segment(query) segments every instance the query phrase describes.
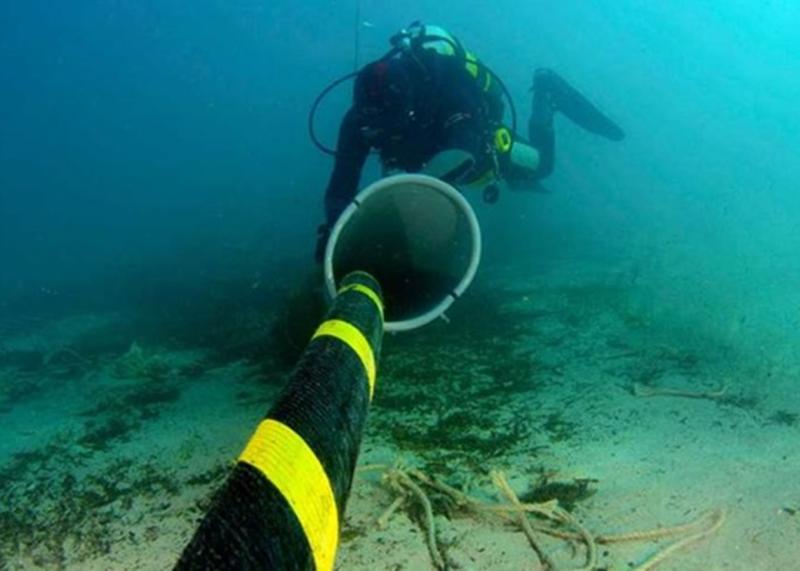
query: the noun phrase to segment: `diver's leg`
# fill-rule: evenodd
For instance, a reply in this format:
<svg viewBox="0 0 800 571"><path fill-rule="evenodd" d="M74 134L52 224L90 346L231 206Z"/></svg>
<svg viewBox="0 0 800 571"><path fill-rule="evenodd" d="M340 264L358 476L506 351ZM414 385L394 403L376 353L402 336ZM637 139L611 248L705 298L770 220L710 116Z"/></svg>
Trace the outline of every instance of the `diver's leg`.
<svg viewBox="0 0 800 571"><path fill-rule="evenodd" d="M531 145L539 152L539 163L536 173L536 178L543 178L552 173L554 165L555 141L553 122L555 108L552 95L552 91L548 88L546 75L547 70L537 69L534 76L532 110L528 126L528 134Z"/></svg>
<svg viewBox="0 0 800 571"><path fill-rule="evenodd" d="M549 69L539 68L534 73L533 87L534 95L534 104L533 115L542 114L541 121L545 122L549 120L552 126L552 113L557 112L562 114L575 124L585 130L614 141L619 141L625 138L625 132L602 112L581 93L555 72Z"/></svg>
<svg viewBox="0 0 800 571"><path fill-rule="evenodd" d="M621 140L625 136L623 130L601 112L581 94L556 73L548 69L540 68L534 71L532 109L528 125L528 142L516 138L510 154L500 158L500 164L504 179L515 189L528 190L534 182L534 188L538 188L537 181L550 175L554 169L555 151L554 116L557 111L582 128L612 140Z"/></svg>

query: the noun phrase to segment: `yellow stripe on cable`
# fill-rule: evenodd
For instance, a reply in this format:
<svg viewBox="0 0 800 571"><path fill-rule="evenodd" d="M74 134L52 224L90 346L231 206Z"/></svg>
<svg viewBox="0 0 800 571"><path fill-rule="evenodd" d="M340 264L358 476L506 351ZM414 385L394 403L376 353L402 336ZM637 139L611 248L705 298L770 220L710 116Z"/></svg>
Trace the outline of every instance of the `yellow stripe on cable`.
<svg viewBox="0 0 800 571"><path fill-rule="evenodd" d="M339 518L334 493L329 479L315 453L301 437L289 427L275 420L266 419L261 422L238 459L256 468L274 485L285 499L300 522L311 549L317 571L329 571L333 569L338 542Z"/></svg>
<svg viewBox="0 0 800 571"><path fill-rule="evenodd" d="M369 342L363 335L360 330L351 324L341 320L329 320L322 323L313 335L312 339L323 336L330 336L339 339L351 348L359 358L363 365L366 372L369 388L369 396L371 401L373 396L376 373L376 367L374 354Z"/></svg>
<svg viewBox="0 0 800 571"><path fill-rule="evenodd" d="M384 307L377 293L370 288L362 284L355 283L344 287L339 290L339 294L349 291L357 291L369 297L375 304L379 311L382 321L384 316Z"/></svg>

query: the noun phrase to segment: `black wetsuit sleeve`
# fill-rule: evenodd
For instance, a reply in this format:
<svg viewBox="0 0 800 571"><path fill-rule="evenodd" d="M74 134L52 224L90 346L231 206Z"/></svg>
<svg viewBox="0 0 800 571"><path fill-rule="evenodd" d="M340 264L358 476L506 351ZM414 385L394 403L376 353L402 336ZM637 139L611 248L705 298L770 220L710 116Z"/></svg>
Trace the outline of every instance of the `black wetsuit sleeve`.
<svg viewBox="0 0 800 571"><path fill-rule="evenodd" d="M357 114L352 108L346 114L340 126L335 163L325 195L324 204L327 225L332 225L357 192L362 170L370 149L369 144L363 139Z"/></svg>

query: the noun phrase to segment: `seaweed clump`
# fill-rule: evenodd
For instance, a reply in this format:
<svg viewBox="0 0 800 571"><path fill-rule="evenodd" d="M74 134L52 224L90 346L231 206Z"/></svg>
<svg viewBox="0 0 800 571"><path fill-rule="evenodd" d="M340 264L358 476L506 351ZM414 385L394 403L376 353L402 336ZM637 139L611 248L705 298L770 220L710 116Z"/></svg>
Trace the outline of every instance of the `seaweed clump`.
<svg viewBox="0 0 800 571"><path fill-rule="evenodd" d="M132 433L140 429L143 421L159 418L162 406L175 402L180 398L181 392L177 387L152 381L139 385L122 395L104 398L93 407L81 413L81 416L90 417L84 426L85 432L78 440L79 444L93 451L107 451L113 443L130 441Z"/></svg>
<svg viewBox="0 0 800 571"><path fill-rule="evenodd" d="M0 413L6 413L11 411L14 405L31 398L40 393L44 388L45 384L39 377L28 374L23 374L19 370L7 369L0 369Z"/></svg>
<svg viewBox="0 0 800 571"><path fill-rule="evenodd" d="M585 500L594 495L597 491L591 486L599 481L591 478L579 478L568 481L550 481L549 476L544 474L533 484L529 490L520 495L520 500L525 503L544 503L553 500L557 500L559 505L569 512L573 511L578 502Z"/></svg>
<svg viewBox="0 0 800 571"><path fill-rule="evenodd" d="M92 450L101 451L108 450L112 443L128 441L131 434L139 428L141 424L138 418L130 415L116 416L110 417L98 422L94 421L87 422L85 426L86 432L78 439L78 443L83 446Z"/></svg>
<svg viewBox="0 0 800 571"><path fill-rule="evenodd" d="M127 352L120 357L114 364L112 371L114 375L119 378L143 379L159 381L164 379L172 372L172 368L169 363L164 357L157 353L143 349L138 343L133 342Z"/></svg>
<svg viewBox="0 0 800 571"><path fill-rule="evenodd" d="M504 296L495 293L479 299L463 300L453 312L451 324L435 322L408 336L385 339L387 347L382 362L381 384L374 402L377 412L371 416L370 423L377 437L386 439L399 448L417 454L425 466L452 477L461 470L484 472L486 460L514 453L534 455L548 443L541 435L540 425L544 420L531 413L530 400L547 384L560 382L564 374L564 364L548 350L545 342L531 343L531 338L545 336L543 321L552 319L551 314L528 309L521 320L519 311L503 305ZM572 437L571 424L552 421L544 428L557 440Z"/></svg>
<svg viewBox="0 0 800 571"><path fill-rule="evenodd" d="M98 465L88 471L84 452L73 446L67 437L59 437L40 448L16 454L0 471L0 571L4 558L11 558L28 568L79 568L82 562L109 554L119 542L124 518L135 512L141 520L162 521L166 514L188 518L196 515L172 501L186 492L187 486L213 486L228 472L227 464L221 463L204 472L196 473L185 479L173 468L167 468L153 461L137 462L130 458L116 457ZM127 541L136 544L157 539L157 527L151 526L143 533L127 532ZM113 430L124 430L125 422ZM104 425L108 431L114 427Z"/></svg>
<svg viewBox="0 0 800 571"><path fill-rule="evenodd" d="M784 410L779 410L768 418L769 423L779 425L791 427L796 426L800 418L800 414L795 413Z"/></svg>

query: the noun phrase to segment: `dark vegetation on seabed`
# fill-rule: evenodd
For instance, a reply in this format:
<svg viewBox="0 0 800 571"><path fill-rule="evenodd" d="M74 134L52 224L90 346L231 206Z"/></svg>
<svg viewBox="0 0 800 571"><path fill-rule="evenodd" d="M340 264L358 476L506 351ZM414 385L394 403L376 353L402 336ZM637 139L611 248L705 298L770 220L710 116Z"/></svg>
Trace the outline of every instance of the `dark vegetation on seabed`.
<svg viewBox="0 0 800 571"><path fill-rule="evenodd" d="M489 469L487 462L512 452L525 454L535 459L537 450L577 436L576 426L558 410L539 415L530 415L531 400L544 386L560 382L568 364L570 339L593 314L623 305L625 292L601 286L592 291L588 286L577 293L570 289L554 292L531 291L540 301L525 308L511 307L508 300L520 298L520 292L497 290L478 284L451 312L451 323L437 322L417 332L386 339L379 387L370 421L376 426L376 434L386 436L402 451L411 450L424 458L429 473L450 476L465 469L481 474ZM628 325L638 327L637 320L625 313ZM554 295L562 299L561 306L551 305ZM406 420L398 422L398 414Z"/></svg>
<svg viewBox="0 0 800 571"><path fill-rule="evenodd" d="M386 337L369 428L373 437L389 443L401 454L412 453L429 473L458 486L496 466L500 468L510 455L527 458L530 486L521 496L526 501L557 499L569 509L593 494L593 478L559 482L538 455L555 443L582 438L584 428L569 417L570 396L557 409L530 413L538 391L564 383L571 360L607 353L602 370L625 383L655 384L666 374L677 371L688 378L698 376L708 357L699 352L636 341L649 327L647 315L637 313L626 288L609 285L537 288L524 292L478 284L450 313L451 324L440 321L414 333ZM286 298L310 299L310 292L289 287L232 303L149 315L144 328L139 323L114 325L91 333L55 353L13 352L0 355L3 368L15 370L23 388L8 390L3 401L10 408L48 390L34 378L66 380L90 374L93 367L104 367L113 376L139 379L136 384L82 411L83 425L80 433L61 434L43 448L19 454L0 472L0 553L22 553L40 565L57 566L106 554L113 548L121 519L138 505L137 517L194 519L207 507L212 491L228 471L227 458L201 474L166 470L152 459L143 463L112 456L116 445L133 440L137 433L179 401L183 389L214 365L244 359L262 367L262 374L234 395L239 406L266 406L255 383L282 384L289 362L284 325L296 313L286 310ZM204 348L203 359L172 364L151 348L157 341L172 348ZM199 500L187 511L175 511L170 501L191 487L202 489ZM600 314L614 315L621 326L596 337L597 331L585 331ZM760 401L748 395L731 394L716 404L757 410ZM135 544L151 541L160 535L157 523L123 540ZM792 426L798 421L796 413L781 410L761 421ZM309 323L319 309L298 302L297 309ZM536 301L522 306L510 303L524 295ZM446 504L435 504L440 513L449 513ZM133 334L146 341L131 344Z"/></svg>
<svg viewBox="0 0 800 571"><path fill-rule="evenodd" d="M75 418L83 419L81 429L66 427L56 433L44 446L15 454L0 472L0 553L45 567L60 568L109 553L115 544L124 543L137 545L157 539L171 517L186 521L194 519L206 511L210 490L218 485L229 469L228 459L219 459L203 472L187 470L184 463L200 451L188 439L178 450L174 466L165 466L162 459L132 456L122 444L135 440L141 431L179 401L183 389L203 374L206 364L189 361L176 366L160 354L143 350L135 344L128 351L114 360L96 363L123 383L100 394L98 401ZM202 488L198 498L189 508L176 508L172 501L197 487ZM41 374L45 381L39 391L46 397L49 367L43 367ZM136 525L151 520L151 525Z"/></svg>
<svg viewBox="0 0 800 571"><path fill-rule="evenodd" d="M127 350L134 340L145 346L204 348L209 352L208 358L222 363L241 358L256 360L274 355L278 331L273 331L276 321L287 312L288 302L302 295L304 300L314 299L310 293L314 285L307 276L309 268L302 264L285 264L274 269L274 276L269 280L253 275L249 265L228 278L204 279L198 282L145 280L136 279L136 273L124 274L118 278L122 285L106 287L99 291L90 284L76 284L73 297L68 290L48 305L42 306L37 298L28 303L18 300L0 307L0 323L9 335L35 329L49 321L78 314L110 313L119 316L100 327L92 329L71 342L70 346L44 350L28 349L0 349L0 366L15 367L24 372L30 372L50 363L55 355L65 368L70 365L76 369Z"/></svg>
<svg viewBox="0 0 800 571"><path fill-rule="evenodd" d="M201 501L184 513L175 513L171 501L193 486L208 486L220 483L229 469L223 462L205 472L184 479L174 470L168 470L154 460L144 461L106 456L95 466L102 466L102 470L92 469L88 466L97 459L93 455L104 448L80 448L67 438L61 438L36 451L18 454L0 472L0 553L10 557L24 556L37 566L59 568L109 553L115 543L122 541L136 545L145 543L158 537L160 523L167 517L195 518L203 513L208 504ZM124 531L126 526L120 523L136 524L146 520L154 522L142 531Z"/></svg>
<svg viewBox="0 0 800 571"><path fill-rule="evenodd" d="M212 368L243 359L259 366L262 372L247 382L254 385L249 405L267 408L257 383L282 384L287 370L273 342L276 301L287 294L280 283L257 288L243 282L211 292L197 290L191 303L165 308L156 300L139 299L127 314L84 332L65 347L0 351L0 416L36 398L47 398L48 391L65 383L90 383L95 375L104 373L123 382L79 414L79 427L59 432L44 446L14 455L0 470L0 569L5 557L21 557L37 566L59 568L109 553L117 542L143 544L160 536L160 522L170 517L192 521L205 512L210 496L229 469L229 458L221 459L205 472L184 471L180 461L174 469L166 468L154 458L143 461L126 456L122 444L135 440L141 431L180 401L182 390ZM195 506L177 512L171 500L194 488L202 489ZM150 519L154 525L132 527L145 530L119 537L133 513L137 523ZM170 351L196 349L202 357L175 362ZM14 331L35 330L45 318L25 324L15 323Z"/></svg>

